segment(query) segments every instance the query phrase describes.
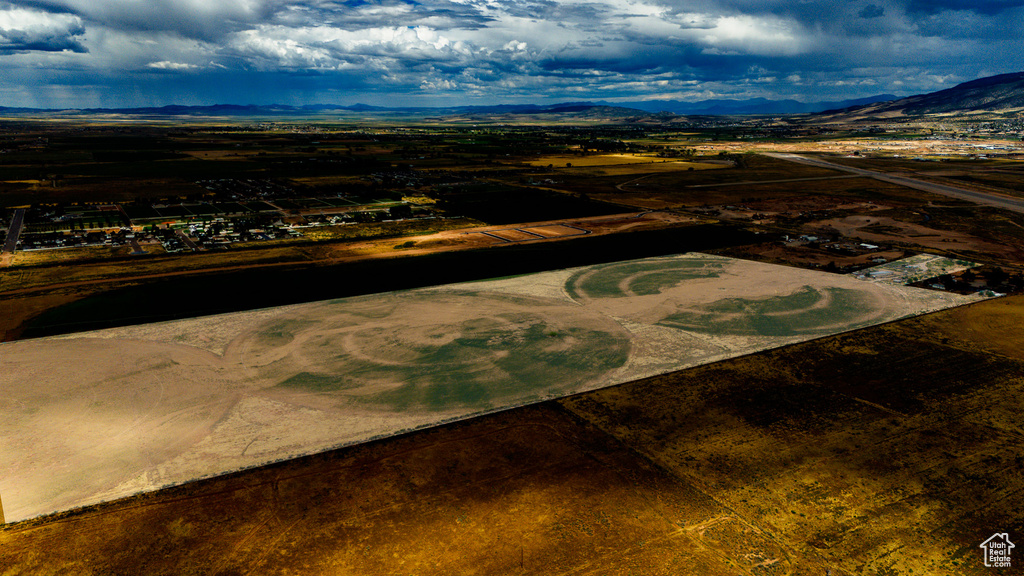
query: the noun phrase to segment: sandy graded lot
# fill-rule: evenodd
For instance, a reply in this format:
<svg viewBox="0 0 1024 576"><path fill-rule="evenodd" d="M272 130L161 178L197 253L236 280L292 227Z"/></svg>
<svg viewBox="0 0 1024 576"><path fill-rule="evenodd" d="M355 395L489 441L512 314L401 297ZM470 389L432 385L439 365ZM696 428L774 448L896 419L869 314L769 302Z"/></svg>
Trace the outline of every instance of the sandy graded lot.
<svg viewBox="0 0 1024 576"><path fill-rule="evenodd" d="M501 229L499 230L491 230L483 234L490 236L495 236L510 242L526 241L531 240L536 240L538 236L516 229Z"/></svg>
<svg viewBox="0 0 1024 576"><path fill-rule="evenodd" d="M553 225L549 226L543 226L523 228L524 231L534 234L549 238L556 237L579 235L587 233L587 231L576 227L564 225Z"/></svg>
<svg viewBox="0 0 1024 576"><path fill-rule="evenodd" d="M551 165L555 167L563 167L569 164L581 167L612 166L644 164L666 164L674 169L683 170L692 167L696 169L714 169L723 168L721 164L698 162L689 162L650 156L641 156L630 154L604 154L586 156L564 155L545 156L529 162L531 166L541 167Z"/></svg>
<svg viewBox="0 0 1024 576"><path fill-rule="evenodd" d="M862 281L855 278L698 254L685 254L375 295L4 344L0 387L9 392L0 403L0 466L8 472L0 480L8 522L390 435L397 432L597 388L966 303L969 297Z"/></svg>

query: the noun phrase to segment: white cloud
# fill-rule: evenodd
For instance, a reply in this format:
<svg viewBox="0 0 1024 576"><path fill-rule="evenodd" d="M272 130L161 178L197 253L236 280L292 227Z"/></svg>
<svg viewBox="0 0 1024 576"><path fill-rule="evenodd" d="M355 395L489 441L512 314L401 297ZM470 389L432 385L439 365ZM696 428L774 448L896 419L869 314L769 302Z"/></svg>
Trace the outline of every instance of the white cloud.
<svg viewBox="0 0 1024 576"><path fill-rule="evenodd" d="M145 65L146 67L154 69L163 70L182 71L187 70L194 70L200 68L199 66L193 64L167 61L161 61L157 62L151 62Z"/></svg>
<svg viewBox="0 0 1024 576"><path fill-rule="evenodd" d="M793 56L807 51L811 45L810 40L801 29L798 23L779 18L759 17L743 15L721 17L715 20L713 27L700 31L699 39L711 48L725 52L772 56Z"/></svg>
<svg viewBox="0 0 1024 576"><path fill-rule="evenodd" d="M379 27L352 31L324 26L295 28L276 26L262 26L233 34L228 45L239 54L254 56L262 60L264 64L292 68L330 69L345 64L363 61L368 57L379 57L412 62L425 61L452 61L471 55L476 49L461 40L454 40L435 30L424 27Z"/></svg>

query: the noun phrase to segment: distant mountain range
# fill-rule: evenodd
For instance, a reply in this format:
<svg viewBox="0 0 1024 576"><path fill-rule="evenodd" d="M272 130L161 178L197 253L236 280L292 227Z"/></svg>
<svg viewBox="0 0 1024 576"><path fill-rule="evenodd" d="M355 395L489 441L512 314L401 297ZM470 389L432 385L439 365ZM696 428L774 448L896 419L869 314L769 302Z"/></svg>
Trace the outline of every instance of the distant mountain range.
<svg viewBox="0 0 1024 576"><path fill-rule="evenodd" d="M347 114L471 121L475 119L497 121L527 117L557 119L618 120L634 122L681 121L680 116L757 115L784 115L815 114L813 120L858 120L955 113L1024 111L1024 72L977 79L942 91L903 98L886 94L851 100L804 103L794 100L770 100L762 98L743 100L706 100L695 102L672 100L657 100L618 102L568 102L548 105L526 104L508 104L484 106L423 107L384 107L360 104L346 106L322 104L298 106L282 105L253 105L171 106L132 108L48 109L0 107L0 115L35 115L86 116L97 115L235 117L297 117L313 115Z"/></svg>
<svg viewBox="0 0 1024 576"><path fill-rule="evenodd" d="M27 115L38 114L70 116L111 115L142 116L262 117L279 117L350 113L426 117L456 117L508 115L575 115L608 117L649 116L648 112L642 110L613 105L599 104L588 102L569 102L550 105L536 105L532 104L510 105L435 107L382 107L363 104L347 105L333 105L323 104L296 106L275 104L267 105L241 105L227 104L203 106L170 105L158 107L118 108L49 109L0 107L0 114Z"/></svg>
<svg viewBox="0 0 1024 576"><path fill-rule="evenodd" d="M480 106L430 107L384 107L360 104L346 106L321 104L300 106L280 105L240 105L228 104L205 106L170 105L161 107L61 109L16 108L0 107L0 114L119 115L146 116L298 116L311 114L350 113L377 113L393 115L450 117L480 115L578 115L611 117L648 116L652 114L671 115L706 115L801 114L878 102L897 98L891 95L881 95L873 97L847 101L805 103L794 100L770 100L762 98L745 100L707 100L696 102L657 100L614 103L608 102L568 102L549 105L523 104L512 104Z"/></svg>
<svg viewBox="0 0 1024 576"><path fill-rule="evenodd" d="M897 95L883 94L864 98L839 101L827 101L806 103L791 99L783 100L771 100L763 98L739 100L716 99L691 102L668 100L658 100L627 102L620 102L615 105L651 112L665 112L683 115L774 115L805 114L869 104L897 99Z"/></svg>
<svg viewBox="0 0 1024 576"><path fill-rule="evenodd" d="M946 114L960 114L990 112L1017 112L1024 111L1024 72L987 77L963 83L945 90L888 101L826 111L821 115L838 119L882 119L900 117Z"/></svg>

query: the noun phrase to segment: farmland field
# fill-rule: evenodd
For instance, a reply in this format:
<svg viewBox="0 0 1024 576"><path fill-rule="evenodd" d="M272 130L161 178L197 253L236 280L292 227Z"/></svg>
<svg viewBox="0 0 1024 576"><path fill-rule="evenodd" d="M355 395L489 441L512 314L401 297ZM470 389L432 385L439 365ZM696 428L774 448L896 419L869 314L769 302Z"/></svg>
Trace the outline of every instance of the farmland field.
<svg viewBox="0 0 1024 576"><path fill-rule="evenodd" d="M7 472L0 480L7 521L18 520L377 438L412 429L625 382L701 364L967 303L978 298L861 281L856 278L699 254L686 254L374 295L3 344L5 365L0 384L9 393L0 404L0 463Z"/></svg>

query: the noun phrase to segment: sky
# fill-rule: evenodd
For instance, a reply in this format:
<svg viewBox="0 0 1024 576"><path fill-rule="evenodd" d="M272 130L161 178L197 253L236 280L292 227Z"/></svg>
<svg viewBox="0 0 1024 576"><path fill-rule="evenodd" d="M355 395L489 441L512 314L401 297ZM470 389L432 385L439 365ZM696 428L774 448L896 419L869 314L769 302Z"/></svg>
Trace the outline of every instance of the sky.
<svg viewBox="0 0 1024 576"><path fill-rule="evenodd" d="M768 98L813 102L884 94L909 95L939 90L979 77L1024 70L1024 0L535 0L513 1L475 0L0 0L0 106L63 108L231 104L370 104L384 106L417 106L584 101L686 100Z"/></svg>

